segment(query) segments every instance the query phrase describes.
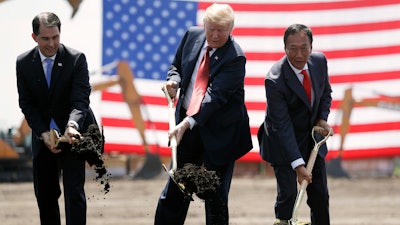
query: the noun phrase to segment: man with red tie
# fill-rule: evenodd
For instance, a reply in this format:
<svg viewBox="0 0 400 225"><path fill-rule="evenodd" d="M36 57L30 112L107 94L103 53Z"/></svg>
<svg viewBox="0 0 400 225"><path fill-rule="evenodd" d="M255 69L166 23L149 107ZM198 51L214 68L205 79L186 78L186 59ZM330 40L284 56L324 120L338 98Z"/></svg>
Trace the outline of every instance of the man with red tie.
<svg viewBox="0 0 400 225"><path fill-rule="evenodd" d="M252 144L247 111L244 102L244 82L246 58L240 46L232 39L231 32L234 26L234 17L232 8L226 4L214 4L206 9L204 16L204 28L198 27L190 27L183 37L168 72L166 85L170 96L178 98L176 109L176 116L177 126L170 132L170 136L175 135L178 143L177 156L177 167L181 168L187 163L202 165L208 170L216 171L220 179L221 184L215 195L205 200L206 216L206 225L220 225L229 224L228 203L228 197L235 161L252 149ZM155 224L176 225L184 224L190 201L186 199L174 182L169 179L159 199L155 217ZM178 88L181 95L177 96Z"/></svg>
<svg viewBox="0 0 400 225"><path fill-rule="evenodd" d="M313 38L311 29L301 24L293 24L287 28L284 34L284 48L286 55L273 65L266 77L265 84L267 107L265 120L258 132L258 138L260 146L260 153L263 159L270 163L273 167L277 182L277 197L275 205L275 214L276 218L275 225L287 225L292 216L292 212L297 194L297 183L307 180L309 184L307 190L308 201L311 211L311 224L316 225L329 225L330 221L328 208L329 200L325 163L324 159L327 153L327 148L325 144L320 148L312 173L307 173L306 164L314 144L311 134L312 128L316 125L323 128L320 135L326 136L331 128L327 123L332 99L327 67L327 60L323 54L319 52L312 53L312 46Z"/></svg>

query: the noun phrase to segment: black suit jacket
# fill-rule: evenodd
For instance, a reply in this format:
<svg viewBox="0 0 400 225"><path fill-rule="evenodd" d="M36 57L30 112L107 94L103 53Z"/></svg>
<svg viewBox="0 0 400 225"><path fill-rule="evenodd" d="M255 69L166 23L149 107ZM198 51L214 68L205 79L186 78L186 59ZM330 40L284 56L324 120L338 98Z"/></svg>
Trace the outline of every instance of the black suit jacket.
<svg viewBox="0 0 400 225"><path fill-rule="evenodd" d="M197 121L201 137L204 144L206 157L216 164L224 164L227 162L238 159L252 149L252 143L249 124L249 119L244 102L244 82L246 58L240 46L230 37L224 46L216 50L210 58L210 74L208 87L199 112L192 117ZM167 80L174 80L180 85L180 94L177 105L176 116L176 121L180 121L185 118L180 118L180 112L189 82L202 47L205 41L205 36L204 29L199 27L193 27L188 29L181 41L176 53L175 57L169 70Z"/></svg>
<svg viewBox="0 0 400 225"><path fill-rule="evenodd" d="M49 130L50 119L53 118L60 129L60 133L64 133L67 122L71 120L77 122L81 133L85 131L90 124L96 123L95 117L89 106L89 97L91 90L86 59L84 54L78 51L60 44L53 66L50 88L48 88L40 56L38 46L18 56L16 64L17 76L17 83L19 95L19 105L28 123L32 130L32 147L33 157L37 156L44 142L40 139L40 135L44 132Z"/></svg>
<svg viewBox="0 0 400 225"><path fill-rule="evenodd" d="M267 101L267 107L265 121L260 127L258 133L258 138L260 146L260 153L263 159L273 164L289 164L293 161L302 157L307 163L313 144L311 134L312 128L319 119L327 121L332 100L331 95L332 90L329 81L327 65L327 61L325 57L322 53L315 52L311 54L307 63L312 83L312 87L314 92L313 99L313 107L309 102L303 87L289 64L286 55L272 67L268 73L265 80L265 85ZM318 153L321 157L325 157L327 153L327 148L324 144L320 149ZM323 137L317 137L318 140Z"/></svg>

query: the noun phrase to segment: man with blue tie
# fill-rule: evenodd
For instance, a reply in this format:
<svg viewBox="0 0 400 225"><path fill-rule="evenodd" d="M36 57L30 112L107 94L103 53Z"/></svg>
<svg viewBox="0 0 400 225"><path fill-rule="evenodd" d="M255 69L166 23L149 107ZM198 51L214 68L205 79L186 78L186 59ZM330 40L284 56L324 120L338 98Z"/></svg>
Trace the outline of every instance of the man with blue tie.
<svg viewBox="0 0 400 225"><path fill-rule="evenodd" d="M284 34L284 48L286 55L273 65L266 77L265 84L267 107L265 119L258 132L258 138L260 146L260 153L263 159L272 164L277 182L277 196L275 206L275 212L276 220L273 225L288 225L291 218L297 193L297 184L305 180L309 183L307 188L308 204L311 210L311 224L316 225L329 225L329 198L325 163L324 159L327 153L327 148L325 144L319 149L312 173L307 173L306 164L314 144L311 134L313 126L319 126L323 128L319 135L326 136L331 129L327 122L332 99L327 66L327 60L321 52L312 52L313 35L310 28L302 24L293 24L287 28Z"/></svg>
<svg viewBox="0 0 400 225"><path fill-rule="evenodd" d="M32 144L34 188L40 215L41 225L61 225L58 200L61 194L59 179L62 173L65 207L66 225L86 225L86 200L84 188L85 178L85 161L71 152L71 145L66 145L59 149L55 148L54 143L50 142L49 129L56 129L67 137L69 144L73 143L76 135L80 136L81 132L85 132L90 124L97 124L89 105L89 97L91 90L86 58L84 54L60 43L60 33L61 23L56 14L49 12L44 12L35 16L32 22L33 33L32 38L38 44L34 48L19 55L16 62L17 84L19 96L19 105L32 131Z"/></svg>

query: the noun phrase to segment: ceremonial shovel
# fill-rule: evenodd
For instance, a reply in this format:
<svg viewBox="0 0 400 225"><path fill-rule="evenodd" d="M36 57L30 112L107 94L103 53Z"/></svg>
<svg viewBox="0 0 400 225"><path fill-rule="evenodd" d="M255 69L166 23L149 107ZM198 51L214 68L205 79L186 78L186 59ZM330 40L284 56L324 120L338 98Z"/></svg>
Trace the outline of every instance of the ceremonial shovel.
<svg viewBox="0 0 400 225"><path fill-rule="evenodd" d="M315 161L318 154L318 151L320 147L321 146L326 142L331 135L332 135L333 131L331 128L329 132L320 142L317 142L314 136L314 134L318 129L322 129L324 128L318 126L314 126L311 133L312 137L314 141L314 147L310 155L306 168L308 173L312 172ZM308 185L308 182L305 180L303 180L300 187L298 192L293 210L292 217L289 221L289 225L301 225L298 221L298 213L300 206ZM300 223L303 224L305 223Z"/></svg>
<svg viewBox="0 0 400 225"><path fill-rule="evenodd" d="M185 185L181 183L176 182L176 181L174 177L174 173L176 172L177 166L177 142L176 137L175 135L170 138L171 154L171 163L172 165L170 170L168 170L164 163L162 165L164 169L175 183L176 183L179 188L185 195L191 199L192 199L189 192L188 194L185 190ZM176 124L175 115L175 108L173 99L170 97L166 87L166 85L165 84L162 88L162 89L166 97L168 102L169 114L169 128L170 130L174 129L174 128Z"/></svg>

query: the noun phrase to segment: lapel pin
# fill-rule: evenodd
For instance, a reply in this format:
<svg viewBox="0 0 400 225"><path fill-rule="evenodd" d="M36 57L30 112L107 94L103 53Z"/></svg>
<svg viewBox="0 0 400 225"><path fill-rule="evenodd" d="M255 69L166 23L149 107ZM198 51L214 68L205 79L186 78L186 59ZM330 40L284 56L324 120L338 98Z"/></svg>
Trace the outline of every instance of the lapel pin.
<svg viewBox="0 0 400 225"><path fill-rule="evenodd" d="M62 65L62 63L59 62L58 65L60 68Z"/></svg>

